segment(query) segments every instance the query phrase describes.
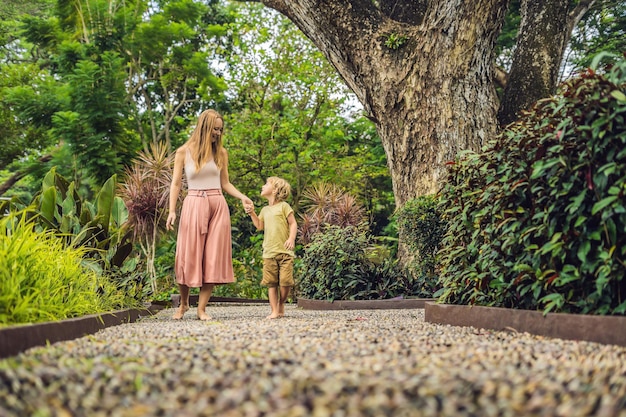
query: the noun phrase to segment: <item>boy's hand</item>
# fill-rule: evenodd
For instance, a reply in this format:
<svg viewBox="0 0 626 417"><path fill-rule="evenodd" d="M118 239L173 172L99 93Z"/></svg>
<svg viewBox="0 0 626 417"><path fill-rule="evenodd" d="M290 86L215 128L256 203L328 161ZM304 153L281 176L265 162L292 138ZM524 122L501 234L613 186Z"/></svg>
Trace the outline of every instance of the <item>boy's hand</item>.
<svg viewBox="0 0 626 417"><path fill-rule="evenodd" d="M254 207L253 203L251 204L245 204L244 207L246 213L249 214L254 211Z"/></svg>
<svg viewBox="0 0 626 417"><path fill-rule="evenodd" d="M289 239L284 244L285 249L289 250L293 250L295 247L295 242L293 240Z"/></svg>

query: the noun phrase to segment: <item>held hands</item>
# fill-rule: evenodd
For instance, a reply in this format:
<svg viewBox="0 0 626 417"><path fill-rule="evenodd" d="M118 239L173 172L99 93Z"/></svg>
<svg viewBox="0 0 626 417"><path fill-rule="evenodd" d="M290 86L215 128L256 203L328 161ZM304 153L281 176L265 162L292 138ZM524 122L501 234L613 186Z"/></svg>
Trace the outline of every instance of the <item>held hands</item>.
<svg viewBox="0 0 626 417"><path fill-rule="evenodd" d="M241 200L245 211L248 214L252 214L250 213L254 212L254 205L252 201L248 198L247 197Z"/></svg>

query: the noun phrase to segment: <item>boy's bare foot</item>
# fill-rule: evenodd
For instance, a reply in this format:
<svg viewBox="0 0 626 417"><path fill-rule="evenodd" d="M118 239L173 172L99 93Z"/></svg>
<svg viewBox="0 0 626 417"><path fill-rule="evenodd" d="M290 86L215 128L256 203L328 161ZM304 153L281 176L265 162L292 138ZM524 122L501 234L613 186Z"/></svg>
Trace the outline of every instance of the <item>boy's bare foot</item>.
<svg viewBox="0 0 626 417"><path fill-rule="evenodd" d="M278 313L274 313L274 312L269 315L265 317L267 318L265 319L275 319L281 317Z"/></svg>
<svg viewBox="0 0 626 417"><path fill-rule="evenodd" d="M179 307L175 314L172 317L172 319L177 320L181 320L183 317L186 311L188 311L189 307L181 307L183 306Z"/></svg>
<svg viewBox="0 0 626 417"><path fill-rule="evenodd" d="M212 320L212 318L204 312L198 312L197 317L199 320L204 321L208 321Z"/></svg>

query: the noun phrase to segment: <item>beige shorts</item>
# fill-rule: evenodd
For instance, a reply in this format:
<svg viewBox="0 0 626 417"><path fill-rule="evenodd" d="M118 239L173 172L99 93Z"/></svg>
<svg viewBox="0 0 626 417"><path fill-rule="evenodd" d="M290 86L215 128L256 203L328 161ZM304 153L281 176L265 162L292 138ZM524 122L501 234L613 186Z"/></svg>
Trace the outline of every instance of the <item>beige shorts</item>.
<svg viewBox="0 0 626 417"><path fill-rule="evenodd" d="M287 254L280 254L273 258L263 258L263 278L261 282L261 285L269 287L292 287L295 285L293 277L293 257Z"/></svg>

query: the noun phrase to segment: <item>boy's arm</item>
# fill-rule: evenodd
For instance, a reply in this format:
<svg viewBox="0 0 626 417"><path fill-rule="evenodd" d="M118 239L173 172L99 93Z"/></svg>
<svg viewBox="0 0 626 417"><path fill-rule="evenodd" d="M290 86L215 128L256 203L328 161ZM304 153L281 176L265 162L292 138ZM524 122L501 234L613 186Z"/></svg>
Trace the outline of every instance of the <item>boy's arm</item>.
<svg viewBox="0 0 626 417"><path fill-rule="evenodd" d="M257 215L253 207L251 208L246 210L250 216L253 223L257 230L259 230L259 231L264 229L264 222Z"/></svg>
<svg viewBox="0 0 626 417"><path fill-rule="evenodd" d="M285 249L289 250L293 250L295 247L295 241L297 233L297 223L294 215L292 211L288 216L287 219L289 227L290 232L288 240L285 243Z"/></svg>

